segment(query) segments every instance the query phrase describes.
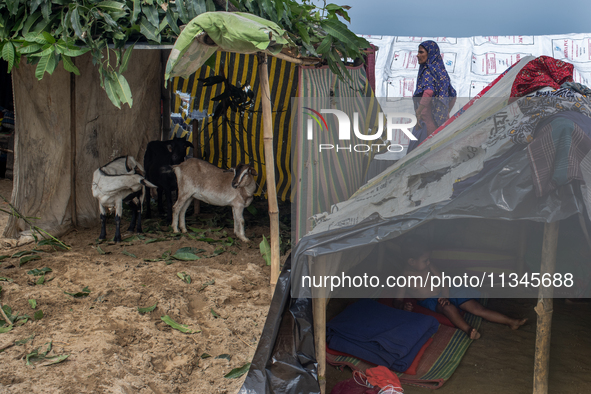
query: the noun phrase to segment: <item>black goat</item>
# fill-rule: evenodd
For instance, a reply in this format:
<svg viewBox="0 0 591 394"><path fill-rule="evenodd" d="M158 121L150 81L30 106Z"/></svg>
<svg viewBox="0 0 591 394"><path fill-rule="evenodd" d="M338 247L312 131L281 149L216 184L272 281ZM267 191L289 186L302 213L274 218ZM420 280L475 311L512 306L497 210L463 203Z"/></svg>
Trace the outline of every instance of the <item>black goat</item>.
<svg viewBox="0 0 591 394"><path fill-rule="evenodd" d="M144 157L144 166L146 173L146 179L158 187L157 192L158 212L164 213L162 197L165 193L167 207L166 211L168 224L172 222L172 192L177 190L177 185L176 176L171 166L180 164L184 161L186 154L186 149L190 147L193 148L192 144L184 139L175 137L174 139L166 141L152 141L148 143ZM151 213L149 199L146 208L146 217L150 219Z"/></svg>

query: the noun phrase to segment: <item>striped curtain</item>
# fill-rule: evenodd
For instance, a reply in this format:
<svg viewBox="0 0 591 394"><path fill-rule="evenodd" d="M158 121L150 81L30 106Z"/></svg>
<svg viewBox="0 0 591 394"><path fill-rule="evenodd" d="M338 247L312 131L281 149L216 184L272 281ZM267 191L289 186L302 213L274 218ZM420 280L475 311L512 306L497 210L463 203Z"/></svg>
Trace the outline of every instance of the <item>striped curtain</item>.
<svg viewBox="0 0 591 394"><path fill-rule="evenodd" d="M324 130L320 127L316 130L312 141L308 141L305 136L307 116L304 110L294 109L292 112L301 118L294 120L296 132L291 134L294 140L293 163L296 181L292 185L296 214L292 219L292 228L295 224L294 243L312 228L311 218L314 214L329 212L333 204L346 200L363 184L371 161L375 152L362 153L356 152L338 152L334 150L319 152L319 144L334 144L338 139L338 128L335 115L327 115L328 130ZM313 108L335 108L350 114L358 111L360 130L376 129L380 110L363 68L359 67L349 69L353 81L351 86L348 82L340 81L328 68L300 67L298 100L294 100L294 107L300 105ZM368 143L352 136L349 145L364 144ZM335 98L332 106L320 98Z"/></svg>
<svg viewBox="0 0 591 394"><path fill-rule="evenodd" d="M263 137L263 118L256 56L217 51L215 69L204 66L188 78L174 78L172 85L173 93L172 112L182 114L182 124L173 125L174 135L180 137L188 135L188 139L196 146L197 156L221 168L229 168L241 162L253 164L258 174L256 195L262 195L266 189ZM353 88L337 79L328 68L301 67L273 57L268 57L269 78L273 116L275 166L278 197L284 201L288 199L299 204L301 199L296 199L295 192L302 184L292 185L292 171L302 171L302 163L309 160L317 160L313 148L309 151L291 147L297 133L292 135L292 129L299 121L297 108L292 106L292 97L329 97L331 91L337 96L358 98L348 102L361 114L368 113L367 119L361 119L360 127L365 130L367 124L377 124L377 114L380 110L367 80L365 72L362 67L348 69L355 82ZM340 158L331 158L331 162L324 162L322 172L311 172L306 192L322 195L322 199L306 198L301 206L296 207L298 213L305 213L301 223L296 223L298 240L310 227L305 218L319 212L328 211L333 204L347 199L363 182L372 156L359 154ZM228 112L230 124L222 124L221 120L213 125L208 117L200 122L197 130L191 130L192 111L205 111L208 115L213 113L215 102L210 99L224 92L223 84L206 87L198 80L223 73L229 79L231 84L243 86L249 85L256 95L252 113L242 116ZM292 167L292 150L296 156Z"/></svg>
<svg viewBox="0 0 591 394"><path fill-rule="evenodd" d="M196 146L197 156L221 168L230 168L241 162L253 164L258 174L256 181L259 186L254 195L260 195L264 192L266 180L263 135L263 118L258 73L258 61L255 55L237 54L217 51L215 69L204 66L188 78L174 78L172 86L173 90L172 112L181 114L185 124L184 128L178 124L173 126L174 136L184 136L189 134L189 140ZM275 171L278 197L284 201L289 198L291 177L290 167L291 153L290 126L291 113L290 100L297 95L297 68L294 64L268 56L269 84L270 82L274 135ZM194 111L205 111L209 114L213 114L215 102L210 100L225 91L223 83L204 87L202 82L197 80L224 73L233 86L250 86L256 96L250 113L246 112L242 115L228 111L228 124L220 119L214 124L207 118L200 122L198 130L191 130L191 115Z"/></svg>

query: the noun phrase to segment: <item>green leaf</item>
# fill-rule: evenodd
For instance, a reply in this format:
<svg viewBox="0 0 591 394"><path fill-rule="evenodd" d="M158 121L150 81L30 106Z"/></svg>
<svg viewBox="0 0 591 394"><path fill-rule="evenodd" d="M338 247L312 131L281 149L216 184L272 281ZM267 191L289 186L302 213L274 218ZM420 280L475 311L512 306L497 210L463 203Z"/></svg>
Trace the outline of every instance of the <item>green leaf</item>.
<svg viewBox="0 0 591 394"><path fill-rule="evenodd" d="M29 7L30 7L29 11L30 13L34 13L39 6L45 1L43 0L31 0L29 3ZM12 1L18 6L19 1ZM17 12L13 13L16 14L16 13Z"/></svg>
<svg viewBox="0 0 591 394"><path fill-rule="evenodd" d="M75 298L79 298L86 297L90 294L90 290L86 286L81 292L73 293L71 293L64 291L65 294L72 296Z"/></svg>
<svg viewBox="0 0 591 394"><path fill-rule="evenodd" d="M70 19L72 26L73 29L75 33L78 38L82 39L82 35L84 31L80 22L80 18L78 10L80 6L74 6L71 10Z"/></svg>
<svg viewBox="0 0 591 394"><path fill-rule="evenodd" d="M219 318L221 316L212 309L214 308L210 308L210 311L213 317L215 318Z"/></svg>
<svg viewBox="0 0 591 394"><path fill-rule="evenodd" d="M42 310L37 310L39 311L36 311L34 315L34 318L37 322L37 320L41 320L42 319L44 315Z"/></svg>
<svg viewBox="0 0 591 394"><path fill-rule="evenodd" d="M214 285L215 284L215 280L211 279L213 280L210 280L204 283L199 290L200 291L204 290L207 287L211 285Z"/></svg>
<svg viewBox="0 0 591 394"><path fill-rule="evenodd" d="M148 244L158 242L167 241L167 238L156 238L152 239L149 239L145 241L145 244Z"/></svg>
<svg viewBox="0 0 591 394"><path fill-rule="evenodd" d="M0 328L0 333L5 333L11 331L13 328L13 326L11 325L6 327Z"/></svg>
<svg viewBox="0 0 591 394"><path fill-rule="evenodd" d="M157 26L152 25L143 15L140 20L140 32L149 40L154 41L160 43L160 34Z"/></svg>
<svg viewBox="0 0 591 394"><path fill-rule="evenodd" d="M35 309L37 307L37 303L35 299L29 299L28 301L32 309Z"/></svg>
<svg viewBox="0 0 591 394"><path fill-rule="evenodd" d="M200 357L202 358L200 359L206 359L211 357L211 355L207 353L203 353Z"/></svg>
<svg viewBox="0 0 591 394"><path fill-rule="evenodd" d="M176 253L170 257L174 258L173 259L185 261L194 261L200 259L200 257L192 253Z"/></svg>
<svg viewBox="0 0 591 394"><path fill-rule="evenodd" d="M190 329L189 329L187 325L183 325L176 322L167 315L166 315L162 317L161 316L161 320L173 328L182 332L191 334L194 333L198 333L202 331L200 330L195 331Z"/></svg>
<svg viewBox="0 0 591 394"><path fill-rule="evenodd" d="M44 345L37 348L30 353L26 355L26 365L32 365L31 361L35 360L36 359L44 359L49 352L51 351L52 347L52 342L49 342ZM41 349L45 346L46 346L45 351Z"/></svg>
<svg viewBox="0 0 591 394"><path fill-rule="evenodd" d="M151 25L157 28L159 26L159 22L158 11L157 6L143 4L142 7L142 11Z"/></svg>
<svg viewBox="0 0 591 394"><path fill-rule="evenodd" d="M115 85L113 81L110 76L106 75L104 79L104 88L110 101L118 108L121 109L120 100L115 90Z"/></svg>
<svg viewBox="0 0 591 394"><path fill-rule="evenodd" d="M247 373L250 367L251 363L250 362L245 364L242 367L233 369L227 374L224 377L228 379L233 379L238 378Z"/></svg>
<svg viewBox="0 0 591 394"><path fill-rule="evenodd" d="M176 19L173 14L171 8L169 7L166 12L166 17L168 24L176 35L180 35L180 30L177 24Z"/></svg>
<svg viewBox="0 0 591 394"><path fill-rule="evenodd" d="M157 307L158 303L157 303L152 306L143 308L139 308L138 306L138 312L141 314L152 312Z"/></svg>
<svg viewBox="0 0 591 394"><path fill-rule="evenodd" d="M217 52L215 52L209 57L207 61L204 62L204 66L205 65L209 67L213 70L215 70L217 56Z"/></svg>
<svg viewBox="0 0 591 394"><path fill-rule="evenodd" d="M176 0L175 3L179 17L179 18L183 24L187 24L192 18L189 17L187 9L184 3L185 0Z"/></svg>
<svg viewBox="0 0 591 394"><path fill-rule="evenodd" d="M231 361L232 357L230 354L221 354L214 358L217 359L225 359L229 361Z"/></svg>
<svg viewBox="0 0 591 394"><path fill-rule="evenodd" d="M131 253L126 251L127 250L123 250L122 253L122 254L126 255L130 257L137 258L137 256Z"/></svg>
<svg viewBox="0 0 591 394"><path fill-rule="evenodd" d="M69 45L64 49L62 49L62 53L66 55L71 57L75 57L80 56L90 51L90 48L80 48L75 46Z"/></svg>
<svg viewBox="0 0 591 394"><path fill-rule="evenodd" d="M321 55L327 53L330 49L332 45L333 41L333 40L332 36L328 35L323 39L323 40L320 45L316 48L316 52Z"/></svg>
<svg viewBox="0 0 591 394"><path fill-rule="evenodd" d="M119 74L117 77L117 80L114 80L113 83L115 87L115 90L118 96L122 103L127 103L131 109L133 102L131 90L127 81L124 76Z"/></svg>
<svg viewBox="0 0 591 394"><path fill-rule="evenodd" d="M60 355L51 357L46 357L46 359L52 360L39 365L42 366L47 366L56 364L61 362L65 360L69 357L69 354L62 354L64 355Z"/></svg>
<svg viewBox="0 0 591 394"><path fill-rule="evenodd" d="M55 38L49 33L45 31L43 31L39 34L41 34L47 43L51 44L55 44L56 42Z"/></svg>
<svg viewBox="0 0 591 394"><path fill-rule="evenodd" d="M345 24L336 19L326 19L321 22L321 27L330 35L347 46L357 48L359 43L358 38L354 33L349 30Z"/></svg>
<svg viewBox="0 0 591 394"><path fill-rule="evenodd" d="M9 278L4 277L0 277L0 281L14 282L13 281L13 280Z"/></svg>
<svg viewBox="0 0 591 394"><path fill-rule="evenodd" d="M1 255L0 258L0 262L6 259L6 258L10 258L12 256L6 255Z"/></svg>
<svg viewBox="0 0 591 394"><path fill-rule="evenodd" d="M125 4L126 3L122 3L115 1L103 1L99 3L98 2L97 7L100 8L105 11L110 12L114 12L123 11L127 8Z"/></svg>
<svg viewBox="0 0 591 394"><path fill-rule="evenodd" d="M179 278L188 284L190 284L191 283L191 279L190 275L186 274L186 272L178 272L177 275Z"/></svg>
<svg viewBox="0 0 591 394"><path fill-rule="evenodd" d="M41 58L37 66L35 73L36 79L41 80L46 72L50 69L52 65L51 62L55 62L55 56L51 53L47 55L42 57Z"/></svg>
<svg viewBox="0 0 591 394"><path fill-rule="evenodd" d="M52 269L48 267L45 267L41 269L37 269L30 270L26 272L28 275L32 275L36 276L45 275L45 273L52 272Z"/></svg>
<svg viewBox="0 0 591 394"><path fill-rule="evenodd" d="M40 285L44 284L45 280L45 275L40 276L38 279L37 279L35 283L36 285Z"/></svg>
<svg viewBox="0 0 591 394"><path fill-rule="evenodd" d="M119 69L119 73L123 74L127 69L130 57L135 44L134 44L126 50L122 58L122 60L121 65Z"/></svg>
<svg viewBox="0 0 591 394"><path fill-rule="evenodd" d="M265 236L263 234L263 241L259 244L260 252L263 258L268 266L271 265L271 249L269 244Z"/></svg>
<svg viewBox="0 0 591 394"><path fill-rule="evenodd" d="M29 32L32 26L41 16L41 12L35 12L31 15L29 15L24 24L23 29L21 33L25 37Z"/></svg>
<svg viewBox="0 0 591 394"><path fill-rule="evenodd" d="M21 257L26 255L37 254L37 252L33 250L24 250L26 251L22 251L14 253L14 254L10 257L15 258Z"/></svg>
<svg viewBox="0 0 591 394"><path fill-rule="evenodd" d="M19 267L28 262L34 260L40 260L41 258L40 256L36 255L28 255L30 256L25 256L21 258L19 263Z"/></svg>
<svg viewBox="0 0 591 394"><path fill-rule="evenodd" d="M132 15L130 20L130 24L134 25L141 11L141 4L140 0L133 0L133 10Z"/></svg>
<svg viewBox="0 0 591 394"><path fill-rule="evenodd" d="M3 47L2 50L2 58L8 62L8 72L10 72L14 64L15 56L15 49L13 44L11 41L7 41Z"/></svg>

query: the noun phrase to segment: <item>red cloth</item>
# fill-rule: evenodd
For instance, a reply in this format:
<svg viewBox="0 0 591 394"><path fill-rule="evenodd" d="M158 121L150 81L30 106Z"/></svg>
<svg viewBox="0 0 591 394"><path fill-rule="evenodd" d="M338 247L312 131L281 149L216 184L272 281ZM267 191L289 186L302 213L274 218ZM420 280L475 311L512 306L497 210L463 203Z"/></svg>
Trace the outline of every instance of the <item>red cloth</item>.
<svg viewBox="0 0 591 394"><path fill-rule="evenodd" d="M383 388L386 386L391 385L395 388L402 389L400 381L397 375L384 366L377 366L377 367L366 369L365 373L367 380L371 385Z"/></svg>
<svg viewBox="0 0 591 394"><path fill-rule="evenodd" d="M521 97L526 95L543 87L548 86L558 90L563 83L573 81L573 75L574 65L546 56L541 56L526 64L518 74L513 84L510 97Z"/></svg>
<svg viewBox="0 0 591 394"><path fill-rule="evenodd" d="M417 370L419 363L423 356L426 350L430 345L433 341L433 338L429 338L429 339L423 346L420 350L410 366L409 367L404 373L410 375L415 375L417 374Z"/></svg>
<svg viewBox="0 0 591 394"><path fill-rule="evenodd" d="M352 378L339 382L335 385L331 391L331 394L378 394L381 388L373 387L375 388L370 388L362 386L357 383L354 378Z"/></svg>

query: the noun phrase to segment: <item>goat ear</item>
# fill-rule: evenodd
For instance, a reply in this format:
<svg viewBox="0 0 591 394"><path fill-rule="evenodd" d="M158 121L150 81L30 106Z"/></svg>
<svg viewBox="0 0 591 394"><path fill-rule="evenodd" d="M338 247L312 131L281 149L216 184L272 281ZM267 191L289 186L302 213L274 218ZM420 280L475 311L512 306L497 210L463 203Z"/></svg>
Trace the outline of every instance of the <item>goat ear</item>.
<svg viewBox="0 0 591 394"><path fill-rule="evenodd" d="M249 172L252 176L257 176L258 174L254 168L250 167Z"/></svg>
<svg viewBox="0 0 591 394"><path fill-rule="evenodd" d="M194 149L194 145L190 142L189 141L185 141L185 145L188 149L189 147Z"/></svg>
<svg viewBox="0 0 591 394"><path fill-rule="evenodd" d="M173 149L172 144L172 142L168 142L166 145L168 151L172 153Z"/></svg>

